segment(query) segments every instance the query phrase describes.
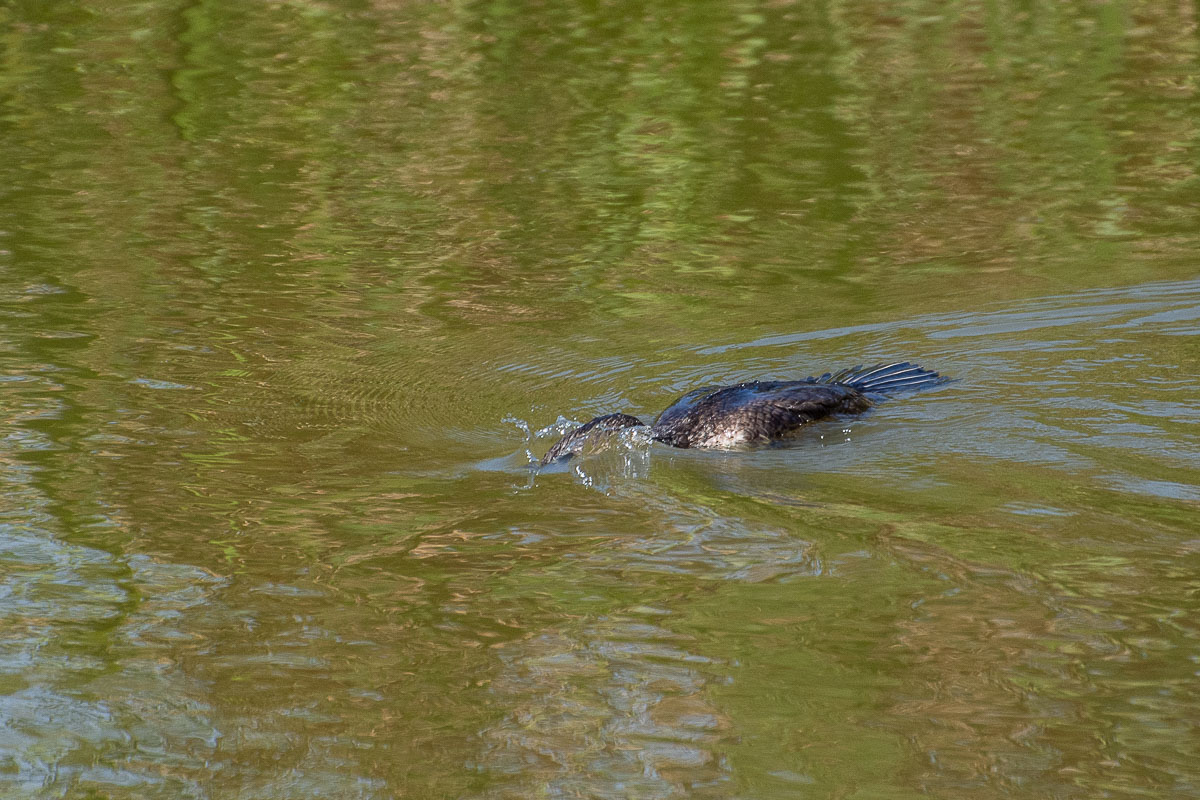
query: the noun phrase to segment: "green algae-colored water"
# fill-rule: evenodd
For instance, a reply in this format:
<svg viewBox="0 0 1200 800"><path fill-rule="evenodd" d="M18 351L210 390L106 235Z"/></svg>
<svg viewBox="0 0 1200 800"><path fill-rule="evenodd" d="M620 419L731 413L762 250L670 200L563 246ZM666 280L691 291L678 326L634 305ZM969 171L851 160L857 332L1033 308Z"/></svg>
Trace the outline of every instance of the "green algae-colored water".
<svg viewBox="0 0 1200 800"><path fill-rule="evenodd" d="M483 798L1200 798L1200 16L1193 4L1146 2L519 2L10 0L0 11L0 795L18 798ZM536 475L528 467L569 420L620 410L650 418L690 387L757 378L789 378L888 359L914 360L957 379L935 390L896 398L860 418L818 424L787 449L703 453L638 443Z"/></svg>

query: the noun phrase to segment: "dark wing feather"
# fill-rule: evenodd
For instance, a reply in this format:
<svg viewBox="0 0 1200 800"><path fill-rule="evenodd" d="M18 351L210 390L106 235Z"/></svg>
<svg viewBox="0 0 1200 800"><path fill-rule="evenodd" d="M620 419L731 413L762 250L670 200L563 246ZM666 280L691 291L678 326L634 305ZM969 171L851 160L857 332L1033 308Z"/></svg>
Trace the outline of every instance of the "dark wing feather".
<svg viewBox="0 0 1200 800"><path fill-rule="evenodd" d="M822 385L807 381L787 381L783 382L759 382L741 385L744 395L729 398L731 406L747 412L772 413L770 409L777 409L794 415L799 424L819 419L833 414L865 410L871 404L862 394L853 388L839 385Z"/></svg>
<svg viewBox="0 0 1200 800"><path fill-rule="evenodd" d="M670 425L681 418L699 402L708 396L720 391L723 387L717 386L708 386L688 392L679 398L666 409L660 413L653 423L654 426L665 425Z"/></svg>

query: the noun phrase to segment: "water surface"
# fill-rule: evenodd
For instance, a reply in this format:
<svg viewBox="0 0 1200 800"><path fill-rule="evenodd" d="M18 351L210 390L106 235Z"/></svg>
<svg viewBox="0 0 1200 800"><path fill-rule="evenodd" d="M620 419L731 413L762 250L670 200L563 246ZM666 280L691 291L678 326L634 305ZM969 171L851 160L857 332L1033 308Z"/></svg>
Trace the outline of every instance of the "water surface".
<svg viewBox="0 0 1200 800"><path fill-rule="evenodd" d="M110 2L0 6L0 404L0 794L34 798L777 798L1199 798L1200 300L1196 9L1181 4L679 3ZM721 453L636 445L535 475L527 463L551 445L555 421L620 411L651 417L691 387L758 378L783 379L887 359L915 360L957 380L812 429L790 448Z"/></svg>

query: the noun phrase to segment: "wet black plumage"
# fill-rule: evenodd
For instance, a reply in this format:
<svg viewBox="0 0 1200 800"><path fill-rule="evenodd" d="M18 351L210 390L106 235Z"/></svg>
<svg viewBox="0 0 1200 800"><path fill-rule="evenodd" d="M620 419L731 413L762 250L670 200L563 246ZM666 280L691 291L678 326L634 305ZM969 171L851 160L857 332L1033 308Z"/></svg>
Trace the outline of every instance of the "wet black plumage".
<svg viewBox="0 0 1200 800"><path fill-rule="evenodd" d="M905 362L853 368L796 381L756 381L721 387L706 387L687 393L660 414L648 431L652 439L680 448L727 448L743 445L776 441L789 437L811 422L834 415L860 413L870 407L874 401L899 390L927 388L946 381L939 373ZM611 414L596 418L563 436L543 457L542 464L568 459L589 447L598 445L615 432L631 427L645 427L645 422L626 414Z"/></svg>

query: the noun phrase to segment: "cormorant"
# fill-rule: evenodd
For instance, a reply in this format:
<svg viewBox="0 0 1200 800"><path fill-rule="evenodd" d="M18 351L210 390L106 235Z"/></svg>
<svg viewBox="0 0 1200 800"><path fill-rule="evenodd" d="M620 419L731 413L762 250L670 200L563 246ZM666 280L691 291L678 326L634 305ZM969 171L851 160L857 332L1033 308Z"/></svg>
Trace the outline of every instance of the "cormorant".
<svg viewBox="0 0 1200 800"><path fill-rule="evenodd" d="M928 388L948 380L937 373L906 362L853 368L795 381L756 381L727 386L710 386L688 392L663 411L649 428L650 438L679 448L729 448L741 445L773 442L787 438L811 422L834 415L860 413L875 404L871 395L882 397L901 390ZM628 414L618 413L597 417L563 436L542 458L541 465L564 461L590 447L598 446L621 429L646 426L641 420Z"/></svg>

